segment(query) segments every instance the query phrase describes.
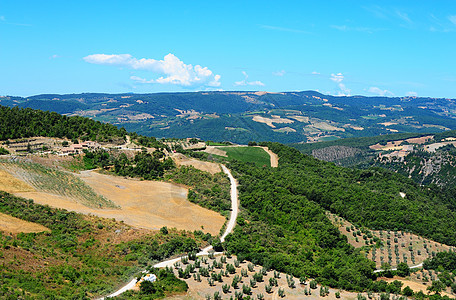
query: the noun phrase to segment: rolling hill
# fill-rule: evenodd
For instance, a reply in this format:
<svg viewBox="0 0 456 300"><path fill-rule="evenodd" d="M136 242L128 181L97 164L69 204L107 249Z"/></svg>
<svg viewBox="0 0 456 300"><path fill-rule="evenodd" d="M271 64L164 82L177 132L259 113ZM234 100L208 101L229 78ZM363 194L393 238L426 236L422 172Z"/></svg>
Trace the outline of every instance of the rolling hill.
<svg viewBox="0 0 456 300"><path fill-rule="evenodd" d="M396 243L392 236L382 236L383 232L393 232L402 238L413 239L412 251L426 249L419 239L427 238L426 244L435 248L425 254L431 258L433 252L456 247L456 208L440 186L424 187L401 173L367 165L365 169L348 168L320 160L278 142L263 142L259 144L278 155L278 167L271 167L262 148L217 146L219 152L225 151L227 156L199 152L202 147L184 149L180 144L189 144L190 140L158 140L131 133L111 125L77 116L64 116L32 109L9 108L1 106L0 119L7 128L17 128L13 139L8 131L3 131L1 139L11 145L25 137L32 138L38 133L51 139L52 143L69 142L68 133L73 140L95 138L103 147L70 155L67 160L59 160L59 153L45 149L29 149L25 152L2 157L4 170L26 178L46 178L64 188L74 182L80 182L74 188L88 184L92 189L84 189L108 198L111 193L125 199L115 204L126 206L134 203L126 196L133 181L153 192L158 185L149 181L165 180L185 186L188 190L187 200L227 216L230 212L228 179L221 173L205 172L183 164L177 166L170 158L176 150L179 157L186 156L214 162L224 162L239 182L240 210L234 232L221 243L191 226L193 232L172 230L164 227L158 231L138 231L127 223L66 211L37 203L0 191L0 213L44 226L45 233L0 233L0 239L5 248L0 253L9 263L0 269L2 287L9 295L16 296L23 292L28 296L66 296L75 294L92 297L112 291L115 285L156 260L194 250L211 241L216 250L224 250L241 262L245 260L263 267L265 273L275 270L285 274L291 291L292 278L313 278L324 286L358 292L409 293L393 282L378 281L374 269L384 259L375 259L376 254L385 250L383 242ZM452 143L452 131L431 135L412 133L310 144L306 151L323 150L322 155L330 160L339 160L367 153L365 158L381 150L390 155L396 147L417 144L428 147L443 139ZM209 277L208 284L215 278L228 281L225 270L222 276L215 260L210 267L199 267L192 282L190 264L184 268L176 265L177 274L188 280L187 284L198 284L197 274ZM106 174L95 176L102 182L78 181L69 172L70 167L77 170L96 168ZM366 245L362 247L347 238L347 226L364 233ZM395 265L415 260L415 256L405 256L402 248L395 256ZM40 189L43 180L31 180L19 188L26 191L32 188ZM101 209L118 209L102 198L94 197ZM154 230L166 225L171 223L157 221ZM22 269L21 262L33 264L32 268ZM12 177L1 183L6 190ZM282 123L286 117L272 117ZM169 208L171 215L179 209ZM257 117L256 121L271 122ZM23 122L23 115L31 122ZM141 300L142 291L136 295Z"/></svg>
<svg viewBox="0 0 456 300"><path fill-rule="evenodd" d="M38 95L24 98L7 96L0 98L0 105L26 107L53 111L68 115L86 116L102 122L108 122L147 136L180 138L193 137L205 140L226 141L245 144L249 141L275 141L283 143L291 143L333 140L341 138L374 136L384 134L411 132L425 133L456 129L456 103L454 99L407 97L400 98L352 96L336 97L312 91L275 93L238 91L233 92L156 93L152 94L69 94L65 95L49 94Z"/></svg>

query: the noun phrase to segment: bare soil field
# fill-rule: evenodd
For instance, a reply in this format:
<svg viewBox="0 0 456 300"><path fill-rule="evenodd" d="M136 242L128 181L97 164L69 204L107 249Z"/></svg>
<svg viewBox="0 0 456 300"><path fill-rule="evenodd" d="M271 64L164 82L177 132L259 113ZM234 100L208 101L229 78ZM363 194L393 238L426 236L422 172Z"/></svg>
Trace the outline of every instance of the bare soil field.
<svg viewBox="0 0 456 300"><path fill-rule="evenodd" d="M214 146L207 146L204 152L208 152L206 153L222 156L227 157L227 155L226 151L221 150Z"/></svg>
<svg viewBox="0 0 456 300"><path fill-rule="evenodd" d="M254 115L252 120L256 122L263 123L267 125L272 128L276 128L276 127L273 123L283 124L287 124L294 123L294 122L295 121L284 118L279 117L281 116L276 116L272 115L273 118L269 118L256 115Z"/></svg>
<svg viewBox="0 0 456 300"><path fill-rule="evenodd" d="M343 235L347 236L349 243L357 248L366 247L365 253L367 257L375 262L377 269L381 268L382 263L389 263L392 267L396 267L399 262L405 262L410 266L421 264L426 259L438 252L449 251L450 249L455 250L455 248L429 240L408 232L396 231L377 231L357 228L352 224L344 219L328 213L330 219ZM375 243L376 238L383 244L376 249Z"/></svg>
<svg viewBox="0 0 456 300"><path fill-rule="evenodd" d="M324 131L345 131L345 129L343 128L337 127L332 125L327 122L322 121L320 122L312 122L312 125L307 125L310 127L311 127Z"/></svg>
<svg viewBox="0 0 456 300"><path fill-rule="evenodd" d="M24 233L34 233L46 231L51 231L47 227L34 223L25 221L11 216L6 214L0 213L0 230L6 233L10 233L15 234L23 232Z"/></svg>
<svg viewBox="0 0 456 300"><path fill-rule="evenodd" d="M29 192L34 191L34 188L28 184L23 181L16 178L9 173L1 169L0 170L0 190L3 191L14 194L14 193L25 192Z"/></svg>
<svg viewBox="0 0 456 300"><path fill-rule="evenodd" d="M164 182L127 179L121 177L101 174L94 172L82 172L79 177L98 193L118 205L121 209L94 209L75 202L66 197L37 192L17 194L20 196L33 199L38 203L45 204L87 214L91 214L106 218L113 218L135 227L156 230L164 226L187 230L201 230L216 235L226 220L219 214L187 201L187 189L178 185Z"/></svg>
<svg viewBox="0 0 456 300"><path fill-rule="evenodd" d="M408 285L415 291L422 290L425 294L427 287L431 285L432 280L436 280L438 277L437 272L431 270L427 270L421 269L421 270L413 273L408 277L404 280L405 279L397 279L404 282L404 286ZM449 287L444 290L442 294L450 297L451 298L456 298L454 293L452 293L451 288Z"/></svg>
<svg viewBox="0 0 456 300"><path fill-rule="evenodd" d="M402 145L401 147L402 140L398 140L398 141L387 142L387 143L388 144L384 145L377 144L369 146L370 149L377 150L382 150L386 151L391 150L400 150L404 147Z"/></svg>
<svg viewBox="0 0 456 300"><path fill-rule="evenodd" d="M397 280L403 283L403 287L408 286L415 292L417 292L421 291L425 294L428 294L427 287L430 286L430 282L424 282L413 279L406 279L399 277L395 276L394 278L379 278L379 280L384 280L389 283L395 280ZM448 287L446 291L442 291L441 295L443 296L447 296L450 298L455 298L455 295L451 293L451 289L449 288ZM416 274L412 274L411 278L412 277L416 277ZM420 275L420 272L416 273Z"/></svg>
<svg viewBox="0 0 456 300"><path fill-rule="evenodd" d="M425 136L417 138L414 138L406 139L407 142L411 144L422 144L428 141L429 140L434 138L434 136L432 135L430 136Z"/></svg>
<svg viewBox="0 0 456 300"><path fill-rule="evenodd" d="M284 128L277 129L273 129L274 133L275 132L283 133L296 132L296 130L292 128L288 127L284 127Z"/></svg>
<svg viewBox="0 0 456 300"><path fill-rule="evenodd" d="M180 153L173 153L171 157L176 164L176 165L181 166L192 166L199 170L208 172L212 174L215 174L221 172L220 166L218 164L210 162L201 161L196 159L190 158ZM225 155L226 157L226 152Z"/></svg>

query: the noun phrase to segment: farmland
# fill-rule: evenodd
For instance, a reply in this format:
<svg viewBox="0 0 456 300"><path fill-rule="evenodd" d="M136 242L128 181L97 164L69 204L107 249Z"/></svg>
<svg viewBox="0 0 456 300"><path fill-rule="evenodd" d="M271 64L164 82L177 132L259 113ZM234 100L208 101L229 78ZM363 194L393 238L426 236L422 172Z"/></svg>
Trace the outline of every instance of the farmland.
<svg viewBox="0 0 456 300"><path fill-rule="evenodd" d="M262 165L270 166L270 157L268 153L263 149L256 147L237 147L216 147L218 149L225 152L229 160L234 159L244 162L250 162L254 163L259 166L264 166Z"/></svg>

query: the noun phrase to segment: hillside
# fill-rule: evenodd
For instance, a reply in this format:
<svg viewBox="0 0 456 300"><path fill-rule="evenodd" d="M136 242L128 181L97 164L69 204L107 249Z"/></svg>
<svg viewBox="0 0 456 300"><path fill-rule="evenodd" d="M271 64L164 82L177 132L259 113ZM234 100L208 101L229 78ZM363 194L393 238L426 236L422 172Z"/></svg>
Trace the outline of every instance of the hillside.
<svg viewBox="0 0 456 300"><path fill-rule="evenodd" d="M303 273L317 278L322 283L352 289L357 289L368 286L369 264L356 256L356 252L347 247L346 240L340 237L338 230L330 225L322 209L326 209L351 221L360 226L378 230L406 230L454 246L456 242L454 233L456 212L446 205L446 201L440 198L439 194L419 187L407 178L379 169L359 171L342 168L306 156L293 149L279 144L270 143L266 145L280 157L278 169L259 169L250 164L232 163L229 167L236 172L241 185L241 204L246 210L245 217L248 222L239 222L234 234L227 242L228 250L262 265L268 265L278 270L299 275ZM350 284L342 279L346 272L355 273L360 282ZM329 273L325 272L325 266L334 264L335 257L341 257L337 267ZM295 253L286 250L292 248L301 249ZM400 196L401 192L406 194L405 199ZM310 246L314 251L304 250Z"/></svg>
<svg viewBox="0 0 456 300"><path fill-rule="evenodd" d="M31 201L0 192L0 212L50 228L50 232L10 234L0 231L0 241L3 246L0 255L3 263L0 269L1 298L14 299L70 298L77 295L79 299L86 299L105 294L151 262L165 258L175 254L192 251L203 243L200 237L192 233L173 230L166 233L161 233L135 229L121 222L79 214L36 204Z"/></svg>
<svg viewBox="0 0 456 300"><path fill-rule="evenodd" d="M446 99L411 97L398 98L353 96L341 97L325 95L312 91L299 92L270 93L264 92L204 92L182 93L130 94L69 94L65 95L47 94L28 97L0 97L0 105L26 107L53 111L69 115L85 116L100 121L118 125L147 136L180 138L193 137L205 140L226 141L245 144L250 141L275 141L284 143L324 141L342 138L372 136L383 134L407 132L438 132L455 128L455 99Z"/></svg>
<svg viewBox="0 0 456 300"><path fill-rule="evenodd" d="M371 167L381 167L403 175L410 178L420 185L433 186L437 189L441 188L450 203L454 203L456 195L455 185L456 175L456 154L455 150L456 130L433 134L415 134L409 133L360 138L344 139L334 141L309 144L293 144L295 148L318 159L335 163L342 166L364 169Z"/></svg>
<svg viewBox="0 0 456 300"><path fill-rule="evenodd" d="M269 154L259 147L227 147L224 143L214 147L208 152L201 152L205 143L195 140L156 140L126 132L123 144L100 140L100 148L88 148L77 155L30 149L16 159L16 154L2 157L0 188L35 199L37 203L4 193L4 200L0 205L0 213L44 226L48 233L30 233L26 240L32 244L21 244L25 233L2 233L9 252L4 255L15 264L14 252L28 248L21 254L26 262L40 249L48 248L55 250L29 264L41 265L52 260L68 260L76 277L62 282L49 282L57 288L48 293L63 296L77 292L93 297L113 290L114 286L152 262L174 254L190 251L210 241L217 251L224 250L236 256L239 261L245 260L269 270L274 270L300 278L313 278L324 286L352 291L403 292L393 283L387 284L377 280L375 268L387 259L379 261L375 254L384 251L374 240L384 238L381 232L412 233L415 241L412 251L424 251L420 239L427 238L432 252L450 249L434 242L456 247L456 211L439 187L426 189L405 176L381 168L349 169L316 159L293 148L277 143L259 143L278 156L278 165L271 167ZM203 231L216 234L225 219L213 211L227 217L230 213L230 196L228 179L215 167L217 162L224 162L239 182L240 213L234 230L222 244ZM13 296L23 290L33 296L39 294L38 290L24 284L21 276L31 276L39 282L40 273L32 269L19 276L21 268L5 267L2 272L15 279L1 282ZM346 226L353 226L376 235L367 239L369 252L348 240ZM397 147L396 139L386 141L371 137L359 143L359 151L377 151L370 148ZM61 203L63 198L69 201L64 208L92 214L87 216L41 205ZM415 261L415 256L405 256L400 247L399 254L390 257L393 264ZM129 246L117 246L114 237L125 228ZM430 138L407 135L400 136L410 143L431 142ZM87 275L86 268L97 266L104 258L110 262L98 271ZM54 279L68 269L47 269L40 268ZM341 226L328 216L328 211L352 224ZM69 168L76 170L98 168L103 174L84 171L79 175L68 172ZM54 114L14 108L17 114L26 113L48 116ZM163 239L177 245L174 251L161 250ZM69 139L52 137L52 132L46 135L58 144ZM140 141L151 143L158 147L139 147ZM162 226L193 230L191 232L179 232ZM38 283L39 287L47 292L51 288L45 283ZM109 235L104 246L92 241L102 240ZM148 256L151 250L161 252L160 256ZM88 197L76 197L75 188ZM212 267L210 276L217 276L217 267ZM81 117L76 123L94 122ZM49 193L36 199L32 193ZM164 228L159 233L138 227L154 229ZM122 266L122 270L106 271L115 266ZM433 136L448 139L448 133ZM198 285L197 281L187 280L187 284ZM22 131L27 133L28 127L22 124ZM61 121L75 117L57 117ZM190 210L190 217L186 218L184 211ZM143 295L132 292L140 300ZM343 153L353 154L343 147ZM88 135L82 131L80 138ZM182 242L172 242L168 237ZM292 288L287 293L298 292ZM207 171L197 170L193 165ZM110 273L102 276L103 270ZM109 259L104 255L115 255ZM114 217L122 222L112 221Z"/></svg>

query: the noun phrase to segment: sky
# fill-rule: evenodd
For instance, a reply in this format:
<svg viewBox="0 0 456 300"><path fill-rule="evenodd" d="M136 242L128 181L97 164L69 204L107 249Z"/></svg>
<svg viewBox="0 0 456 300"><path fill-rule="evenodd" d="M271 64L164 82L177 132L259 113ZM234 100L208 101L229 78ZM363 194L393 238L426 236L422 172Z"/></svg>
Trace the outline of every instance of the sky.
<svg viewBox="0 0 456 300"><path fill-rule="evenodd" d="M78 93L87 92L126 93L180 92L213 90L236 91L264 91L275 92L313 90L333 95L402 96L420 96L456 98L456 1L437 0L325 1L105 1L42 1L0 0L0 95L28 96L45 93Z"/></svg>

